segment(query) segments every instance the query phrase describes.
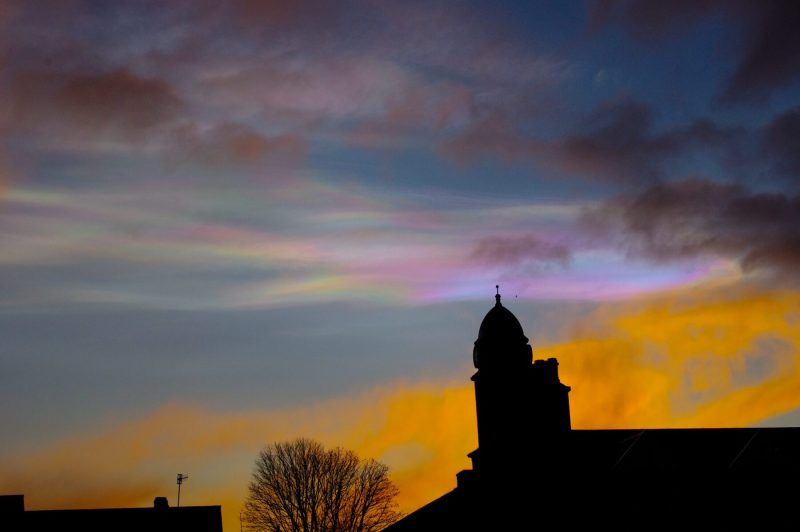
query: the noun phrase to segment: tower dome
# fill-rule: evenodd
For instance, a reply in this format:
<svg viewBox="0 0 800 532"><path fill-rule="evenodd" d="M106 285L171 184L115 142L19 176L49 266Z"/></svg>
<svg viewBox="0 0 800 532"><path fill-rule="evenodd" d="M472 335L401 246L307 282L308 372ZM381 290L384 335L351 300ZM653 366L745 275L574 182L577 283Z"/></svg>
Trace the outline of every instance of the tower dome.
<svg viewBox="0 0 800 532"><path fill-rule="evenodd" d="M495 297L496 302L494 307L486 314L480 326L478 335L473 352L473 362L476 368L503 367L517 367L522 363L531 364L532 355L528 340L519 321L514 314L502 305L498 287L498 292Z"/></svg>
<svg viewBox="0 0 800 532"><path fill-rule="evenodd" d="M494 307L487 313L482 322L479 329L478 340L489 342L503 341L515 339L521 340L526 344L528 341L524 334L521 324L511 311L501 305L501 297L498 293L495 297L496 303Z"/></svg>

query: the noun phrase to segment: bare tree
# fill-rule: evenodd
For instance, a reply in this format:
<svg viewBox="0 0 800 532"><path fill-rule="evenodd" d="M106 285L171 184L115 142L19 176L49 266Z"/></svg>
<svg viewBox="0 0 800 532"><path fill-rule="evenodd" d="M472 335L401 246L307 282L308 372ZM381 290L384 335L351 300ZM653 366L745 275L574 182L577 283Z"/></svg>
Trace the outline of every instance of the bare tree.
<svg viewBox="0 0 800 532"><path fill-rule="evenodd" d="M320 532L369 532L381 530L401 517L395 500L398 490L388 477L388 466L371 459L362 460L352 451L339 448L327 450L317 441L302 438L291 441L269 445L259 453L252 476L242 518L249 530Z"/></svg>

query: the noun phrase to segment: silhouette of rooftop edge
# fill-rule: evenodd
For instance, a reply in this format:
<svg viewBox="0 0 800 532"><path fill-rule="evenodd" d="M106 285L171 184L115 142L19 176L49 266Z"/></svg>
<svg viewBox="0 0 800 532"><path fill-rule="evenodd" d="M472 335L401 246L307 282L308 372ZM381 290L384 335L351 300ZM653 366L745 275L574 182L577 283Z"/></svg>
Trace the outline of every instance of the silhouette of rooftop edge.
<svg viewBox="0 0 800 532"><path fill-rule="evenodd" d="M111 530L129 532L144 530L162 532L181 530L190 530L194 532L222 532L221 505L169 507L166 497L155 497L153 507L78 509L25 510L24 495L0 495L0 529L13 531L22 530L26 531L77 530L95 532Z"/></svg>

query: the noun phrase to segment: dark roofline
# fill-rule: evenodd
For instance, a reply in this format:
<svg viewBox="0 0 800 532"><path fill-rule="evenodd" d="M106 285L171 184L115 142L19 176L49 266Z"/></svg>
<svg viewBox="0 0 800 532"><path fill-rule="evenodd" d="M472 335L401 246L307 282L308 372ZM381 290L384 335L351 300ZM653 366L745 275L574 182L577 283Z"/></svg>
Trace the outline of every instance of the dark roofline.
<svg viewBox="0 0 800 532"><path fill-rule="evenodd" d="M62 513L84 513L88 512L97 513L110 512L119 513L123 512L128 513L141 513L160 512L183 513L221 510L221 505L205 505L203 506L187 506L162 508L144 507L100 508L84 508L29 510L25 510L25 513L49 514Z"/></svg>
<svg viewBox="0 0 800 532"><path fill-rule="evenodd" d="M33 532L67 529L76 529L85 532L104 532L111 530L122 532L173 532L177 530L192 530L198 532L222 532L222 518L221 505L168 507L165 497L156 497L153 507L24 510L24 495L0 495L0 530L23 530Z"/></svg>

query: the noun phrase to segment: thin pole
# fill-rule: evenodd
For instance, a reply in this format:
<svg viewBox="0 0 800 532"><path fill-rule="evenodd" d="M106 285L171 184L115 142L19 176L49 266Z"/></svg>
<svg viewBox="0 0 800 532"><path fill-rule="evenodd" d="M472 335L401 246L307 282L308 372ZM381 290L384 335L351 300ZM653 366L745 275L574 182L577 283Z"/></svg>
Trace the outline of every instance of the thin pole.
<svg viewBox="0 0 800 532"><path fill-rule="evenodd" d="M177 507L181 506L180 505L180 498L181 486L184 480L188 480L189 476L187 473L186 475L179 473L177 476L178 493L177 500Z"/></svg>

